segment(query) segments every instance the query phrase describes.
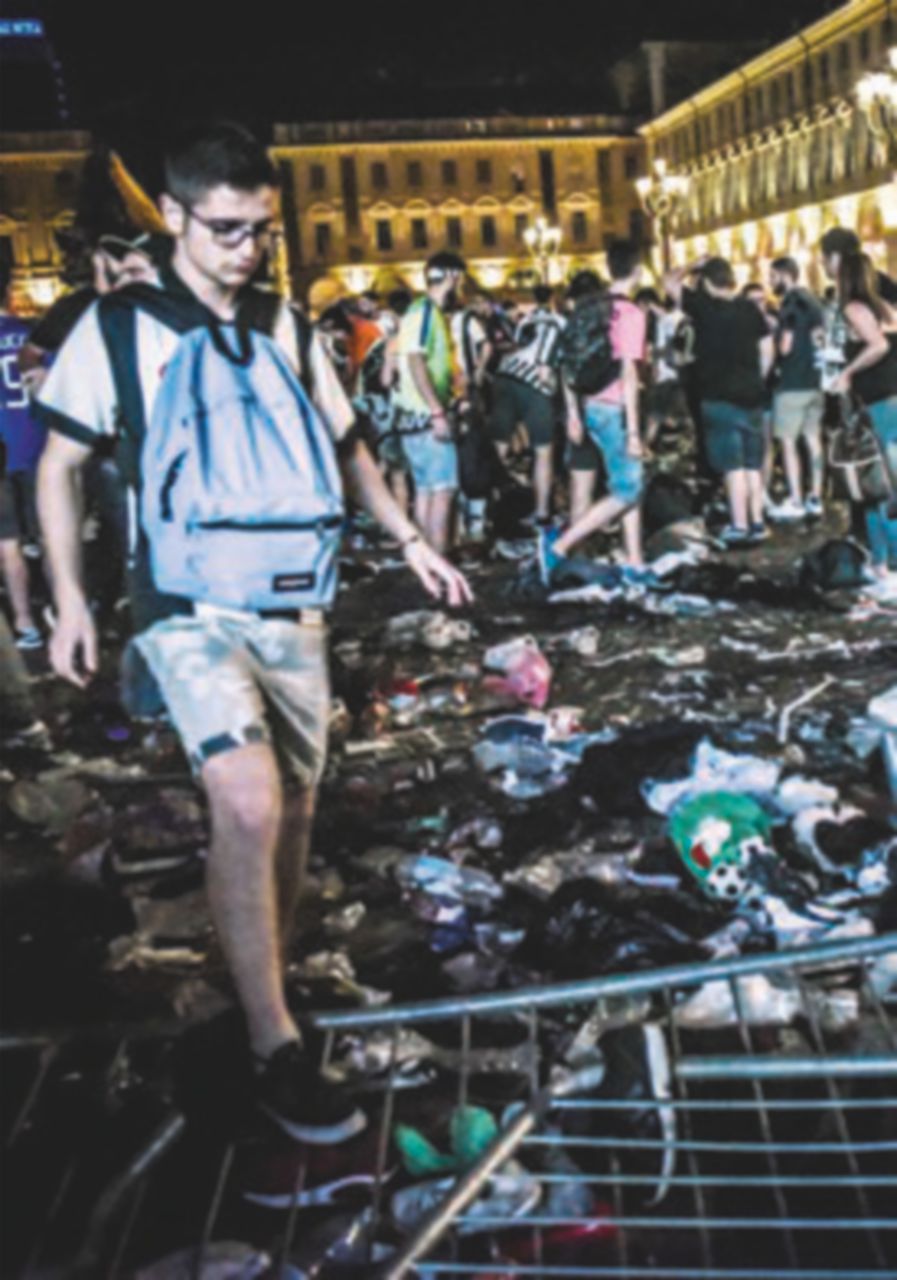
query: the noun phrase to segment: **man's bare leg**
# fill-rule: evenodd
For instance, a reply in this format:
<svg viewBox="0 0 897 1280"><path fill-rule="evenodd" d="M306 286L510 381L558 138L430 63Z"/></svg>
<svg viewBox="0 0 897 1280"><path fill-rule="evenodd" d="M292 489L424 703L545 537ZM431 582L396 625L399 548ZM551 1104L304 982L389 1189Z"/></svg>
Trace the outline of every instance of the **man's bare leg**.
<svg viewBox="0 0 897 1280"><path fill-rule="evenodd" d="M0 562L13 613L14 624L16 631L25 631L35 627L30 599L28 567L18 539L3 539L0 543Z"/></svg>
<svg viewBox="0 0 897 1280"><path fill-rule="evenodd" d="M730 512L730 522L733 527L745 530L748 526L748 496L747 471L740 469L725 473L724 479Z"/></svg>
<svg viewBox="0 0 897 1280"><path fill-rule="evenodd" d="M207 871L207 887L212 917L246 1018L251 1048L261 1058L269 1057L280 1045L299 1036L285 999L278 924L275 862L283 811L282 787L275 753L268 744L252 744L212 757L202 769L202 780L209 798L212 835Z"/></svg>
<svg viewBox="0 0 897 1280"><path fill-rule="evenodd" d="M442 554L448 551L451 545L452 519L455 491L448 489L434 491L429 494L428 522L424 529L426 539L433 548Z"/></svg>
<svg viewBox="0 0 897 1280"><path fill-rule="evenodd" d="M626 509L626 505L610 495L597 502L574 524L564 532L554 545L553 549L559 556L567 555L572 548L591 534L615 521Z"/></svg>
<svg viewBox="0 0 897 1280"><path fill-rule="evenodd" d="M283 817L276 855L276 875L278 902L279 941L284 961L288 958L296 927L297 915L306 879L315 809L316 791L311 786L285 791L283 799Z"/></svg>
<svg viewBox="0 0 897 1280"><path fill-rule="evenodd" d="M622 515L622 533L624 550L628 564L633 568L642 568L644 564L642 542L642 520L640 504L637 503Z"/></svg>
<svg viewBox="0 0 897 1280"><path fill-rule="evenodd" d="M535 451L533 482L535 497L535 514L538 520L546 520L550 514L550 504L553 479L553 447L549 445L537 447Z"/></svg>

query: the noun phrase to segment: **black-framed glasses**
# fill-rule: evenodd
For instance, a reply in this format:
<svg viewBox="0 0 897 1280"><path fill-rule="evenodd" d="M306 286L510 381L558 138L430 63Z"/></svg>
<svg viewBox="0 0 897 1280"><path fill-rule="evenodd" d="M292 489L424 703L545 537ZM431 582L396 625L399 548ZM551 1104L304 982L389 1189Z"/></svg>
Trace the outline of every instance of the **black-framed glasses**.
<svg viewBox="0 0 897 1280"><path fill-rule="evenodd" d="M218 218L206 218L197 213L195 209L185 203L183 207L187 214L209 230L214 240L223 247L232 248L239 247L245 239L251 237L255 243L268 244L279 233L273 218L262 219L256 222L248 222L236 219Z"/></svg>

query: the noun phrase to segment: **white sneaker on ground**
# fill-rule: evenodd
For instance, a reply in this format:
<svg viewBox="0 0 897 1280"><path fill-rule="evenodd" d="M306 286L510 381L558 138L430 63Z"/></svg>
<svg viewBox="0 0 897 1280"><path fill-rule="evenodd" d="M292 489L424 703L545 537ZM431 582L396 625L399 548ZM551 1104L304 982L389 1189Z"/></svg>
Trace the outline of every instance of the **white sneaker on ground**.
<svg viewBox="0 0 897 1280"><path fill-rule="evenodd" d="M790 497L780 503L771 505L768 511L769 518L774 521L783 522L799 521L804 519L807 514L803 504Z"/></svg>
<svg viewBox="0 0 897 1280"><path fill-rule="evenodd" d="M804 505L804 511L807 517L815 519L821 518L823 514L823 507L821 498L814 495L809 495L806 499Z"/></svg>

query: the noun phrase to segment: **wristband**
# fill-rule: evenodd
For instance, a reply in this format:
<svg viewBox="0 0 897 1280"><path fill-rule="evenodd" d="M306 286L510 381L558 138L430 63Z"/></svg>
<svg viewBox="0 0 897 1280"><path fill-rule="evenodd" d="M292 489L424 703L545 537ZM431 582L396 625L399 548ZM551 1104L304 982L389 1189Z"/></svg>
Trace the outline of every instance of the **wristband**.
<svg viewBox="0 0 897 1280"><path fill-rule="evenodd" d="M422 536L418 531L399 544L399 549L403 551L408 547L414 543L422 541Z"/></svg>

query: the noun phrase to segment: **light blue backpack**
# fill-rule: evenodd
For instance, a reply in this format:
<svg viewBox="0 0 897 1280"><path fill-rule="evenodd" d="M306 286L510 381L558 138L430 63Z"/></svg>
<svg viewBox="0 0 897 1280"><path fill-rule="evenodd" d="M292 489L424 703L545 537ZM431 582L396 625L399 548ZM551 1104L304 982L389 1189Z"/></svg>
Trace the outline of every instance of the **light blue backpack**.
<svg viewBox="0 0 897 1280"><path fill-rule="evenodd" d="M243 610L274 610L329 606L335 594L344 508L341 480L332 438L283 352L273 339L260 332L211 322L184 334L164 373L148 425L141 458L141 513L156 587L173 595Z"/></svg>

